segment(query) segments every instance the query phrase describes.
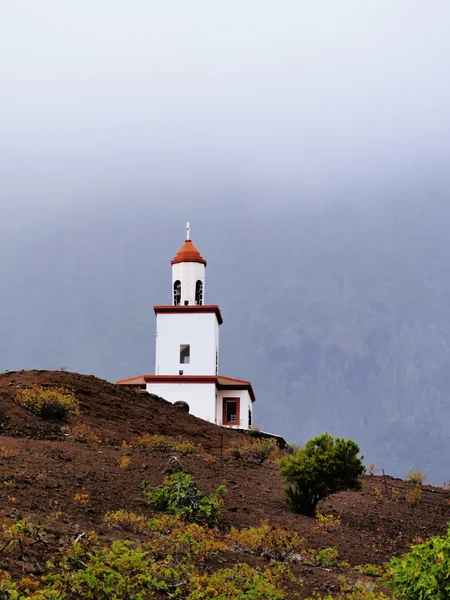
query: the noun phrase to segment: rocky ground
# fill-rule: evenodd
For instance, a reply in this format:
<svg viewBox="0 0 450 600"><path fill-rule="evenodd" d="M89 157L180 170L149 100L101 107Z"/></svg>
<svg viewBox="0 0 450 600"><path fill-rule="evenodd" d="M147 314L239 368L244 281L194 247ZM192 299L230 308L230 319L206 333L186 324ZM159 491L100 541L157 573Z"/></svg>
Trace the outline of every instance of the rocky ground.
<svg viewBox="0 0 450 600"><path fill-rule="evenodd" d="M184 470L195 475L202 490L210 492L220 485L227 487L220 530L226 535L231 527L258 526L264 521L300 534L308 548L318 550L328 547L337 547L340 561L348 561L350 566L372 564L381 565L392 556L406 551L412 541L443 533L450 518L450 491L422 484L420 499L416 505L407 500L414 487L411 483L389 477L362 476L362 491L338 493L322 501L318 511L340 517L340 523L327 531L316 519L289 513L283 498L283 484L275 461L263 464L249 463L231 457L226 449L237 440L245 440L245 435L210 424L176 409L168 402L141 392L116 386L91 376L59 371L4 372L0 377L0 483L1 517L5 523L26 517L45 526L48 536L46 545L29 546L23 558L14 553L0 552L0 567L18 577L26 573L40 574L45 568L45 563L62 541L94 529L106 543L119 533L106 527L104 521L105 512L122 509L148 515L152 514L141 492L143 478L155 485L161 483L169 455L136 448L124 450L123 441L132 445L142 433L181 436L201 445L203 452L181 458ZM46 421L21 407L15 399L16 391L33 385L61 386L73 392L80 403L81 412L67 424ZM322 593L337 589L337 579L343 574L350 579L365 581L366 577L346 567L320 568L311 561L298 561L291 564L295 579L288 584L288 597L305 598L314 591ZM265 560L248 554L225 552L215 559L221 566L244 561L259 568ZM75 424L87 424L102 441L84 443L71 439L69 427ZM123 467L123 455L129 456L129 464ZM76 494L84 494L85 501L76 500Z"/></svg>

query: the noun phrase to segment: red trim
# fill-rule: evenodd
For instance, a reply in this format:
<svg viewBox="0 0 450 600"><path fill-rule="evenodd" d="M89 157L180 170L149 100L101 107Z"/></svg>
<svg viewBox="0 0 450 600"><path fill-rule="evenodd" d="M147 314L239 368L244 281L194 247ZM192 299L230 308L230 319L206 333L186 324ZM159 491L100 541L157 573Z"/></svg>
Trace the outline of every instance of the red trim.
<svg viewBox="0 0 450 600"><path fill-rule="evenodd" d="M223 398L223 408L222 423L223 425L240 426L240 398L228 397L230 398ZM227 401L231 401L236 402L236 420L235 422L231 421L229 423L226 419L226 412L227 414L226 407Z"/></svg>
<svg viewBox="0 0 450 600"><path fill-rule="evenodd" d="M169 306L154 306L154 311L156 315L161 313L165 314L170 313L174 314L179 313L179 314L194 313L215 313L220 326L224 322L218 305L183 305L173 306L167 305Z"/></svg>
<svg viewBox="0 0 450 600"><path fill-rule="evenodd" d="M251 382L228 377L220 376L181 375L143 375L116 381L116 385L141 385L149 383L168 383L191 384L215 384L217 390L238 390L245 389L249 392L252 402L256 400Z"/></svg>

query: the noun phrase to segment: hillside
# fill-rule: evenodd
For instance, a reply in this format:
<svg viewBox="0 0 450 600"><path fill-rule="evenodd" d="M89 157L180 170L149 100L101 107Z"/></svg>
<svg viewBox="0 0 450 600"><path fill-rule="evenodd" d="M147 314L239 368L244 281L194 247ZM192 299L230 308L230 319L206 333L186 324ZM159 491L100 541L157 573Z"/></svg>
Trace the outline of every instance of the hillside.
<svg viewBox="0 0 450 600"><path fill-rule="evenodd" d="M9 546L0 553L0 566L16 579L26 575L36 579L48 570L44 563L71 539L93 530L97 532L101 544L108 544L114 539L130 539L144 544L145 534L104 525L105 513L122 509L149 517L158 513L150 510L141 490L141 481L146 478L154 487L161 484L170 453L149 451L136 445L137 437L145 433L178 436L201 445L202 450L180 458L184 470L196 476L199 488L209 493L220 485L227 487L218 534L227 541L231 527L256 527L266 520L270 525L296 532L305 540L301 546L312 551L336 546L340 561L348 561L348 566L321 567L310 557L289 563L295 579L283 583L288 598L307 598L314 590L321 593L338 589L337 579L344 574L349 581L357 580L371 584L371 579L353 570L354 565L374 564L381 565L392 556L406 551L412 540L442 533L446 530L445 523L450 520L450 492L423 484L420 503L410 507L405 500L413 485L392 477L363 476L361 492L342 492L325 499L319 506L320 512L341 518L341 522L326 532L315 519L289 513L283 499L283 485L274 461L258 464L232 458L226 451L232 443L246 439L245 435L218 427L181 412L162 399L112 385L94 377L59 371L25 371L6 373L0 376L0 486L3 536L7 526L26 518L46 529L45 543L31 543L24 548L23 557L16 546ZM73 392L80 404L80 414L65 425L45 421L19 406L13 397L17 390L33 385L61 386ZM265 558L228 547L202 560L200 568L207 573L244 561L259 570L269 565ZM102 441L84 443L70 438L70 427L81 424L88 426Z"/></svg>
<svg viewBox="0 0 450 600"><path fill-rule="evenodd" d="M209 196L202 206L190 206L187 216L192 222L194 241L207 260L206 301L219 304L225 321L221 328L220 373L252 381L256 394L255 423L265 430L272 429L288 440L304 441L323 431L365 441L365 459L401 478L413 467L423 468L436 486L449 479L447 456L450 415L448 365L450 358L450 273L446 258L450 252L447 225L450 219L449 185L446 181L432 186L394 185L336 191L336 201L331 201L326 190L299 190L302 202L286 196L278 201L278 190L267 190L275 208L257 206L263 190L244 189L234 196L229 190L214 192L214 211L207 210ZM60 213L56 211L47 217L32 212L0 222L0 273L7 284L0 308L0 370L37 367L95 373L110 381L154 371L155 323L152 305L171 301L170 260L180 245L185 220L176 218L171 203L158 209L136 198L135 210L109 205L107 211ZM136 213L152 225L152 236L136 236ZM244 196L254 207L238 203ZM186 209L177 205L180 216Z"/></svg>

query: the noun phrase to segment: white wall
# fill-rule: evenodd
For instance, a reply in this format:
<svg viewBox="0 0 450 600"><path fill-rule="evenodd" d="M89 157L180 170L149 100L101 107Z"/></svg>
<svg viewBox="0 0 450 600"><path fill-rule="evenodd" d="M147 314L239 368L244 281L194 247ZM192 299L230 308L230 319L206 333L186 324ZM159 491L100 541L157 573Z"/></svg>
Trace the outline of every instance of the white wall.
<svg viewBox="0 0 450 600"><path fill-rule="evenodd" d="M171 402L180 401L188 402L190 409L190 414L203 419L215 423L216 393L216 388L215 383L203 383L199 384L187 383L147 383L147 391L157 395Z"/></svg>
<svg viewBox="0 0 450 600"><path fill-rule="evenodd" d="M155 375L178 375L181 369L184 375L216 375L216 350L218 353L219 335L219 325L215 313L158 313L157 317L156 332L156 352ZM180 344L190 344L190 364L180 364Z"/></svg>
<svg viewBox="0 0 450 600"><path fill-rule="evenodd" d="M235 427L248 428L248 409L252 410L252 402L248 390L218 390L216 398L216 423L222 425L223 409L223 398L240 398L240 422L236 423ZM254 425L253 415L252 417L252 422Z"/></svg>
<svg viewBox="0 0 450 600"><path fill-rule="evenodd" d="M180 262L172 265L172 287L175 280L180 280L181 284L181 305L184 305L185 301L188 301L189 305L195 305L195 293L197 280L201 280L203 283L203 304L205 304L205 264L194 262ZM173 287L172 289L172 305L173 303Z"/></svg>

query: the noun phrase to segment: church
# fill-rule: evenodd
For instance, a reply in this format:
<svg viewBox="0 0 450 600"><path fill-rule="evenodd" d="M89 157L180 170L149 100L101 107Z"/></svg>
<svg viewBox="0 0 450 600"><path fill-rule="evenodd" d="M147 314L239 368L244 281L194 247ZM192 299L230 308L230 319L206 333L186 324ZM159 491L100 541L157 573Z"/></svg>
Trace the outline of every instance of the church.
<svg viewBox="0 0 450 600"><path fill-rule="evenodd" d="M205 420L224 426L248 430L252 424L252 413L255 397L251 382L219 375L219 332L223 319L218 305L205 304L205 275L207 263L190 239L190 228L188 222L186 240L171 262L172 268L172 304L153 306L156 318L156 355L154 375L145 375L119 380L116 384L141 389L172 402L183 401L189 405L190 413Z"/></svg>

